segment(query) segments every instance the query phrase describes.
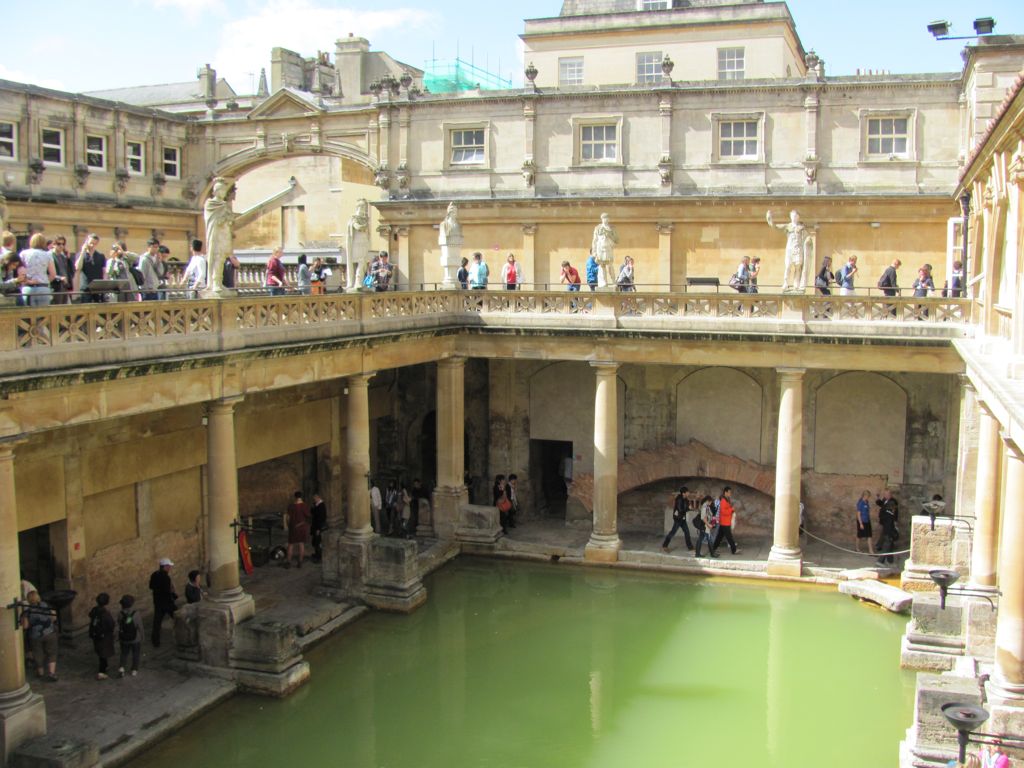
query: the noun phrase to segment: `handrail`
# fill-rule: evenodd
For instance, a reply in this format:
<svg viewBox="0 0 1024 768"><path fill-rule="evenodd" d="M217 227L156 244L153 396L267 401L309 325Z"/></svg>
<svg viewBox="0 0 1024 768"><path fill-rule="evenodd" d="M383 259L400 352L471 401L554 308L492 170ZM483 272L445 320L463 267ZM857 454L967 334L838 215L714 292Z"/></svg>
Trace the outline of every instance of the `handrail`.
<svg viewBox="0 0 1024 768"><path fill-rule="evenodd" d="M0 370L16 373L180 355L201 354L250 347L323 340L371 333L480 325L596 329L617 328L681 333L720 330L826 335L961 338L970 334L970 299L755 294L529 291L455 291L402 292L401 291L308 295L246 295L218 300L188 299L54 305L47 307L10 307L0 310Z"/></svg>

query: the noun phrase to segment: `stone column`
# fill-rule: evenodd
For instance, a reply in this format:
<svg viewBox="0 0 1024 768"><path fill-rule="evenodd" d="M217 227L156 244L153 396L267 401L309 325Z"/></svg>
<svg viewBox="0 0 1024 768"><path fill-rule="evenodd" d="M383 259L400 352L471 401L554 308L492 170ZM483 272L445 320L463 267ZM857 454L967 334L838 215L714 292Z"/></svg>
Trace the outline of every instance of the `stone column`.
<svg viewBox="0 0 1024 768"><path fill-rule="evenodd" d="M780 392L776 466L774 529L773 545L768 558L767 570L769 574L796 576L801 574L801 552L799 540L799 506L801 494L802 426L803 407L802 402L803 369L781 368L777 370L780 383Z"/></svg>
<svg viewBox="0 0 1024 768"><path fill-rule="evenodd" d="M607 362L592 362L592 366L596 369L596 385L594 427L594 468L593 531L585 549L585 560L604 562L616 562L621 543L617 533L618 455L617 372L619 364Z"/></svg>
<svg viewBox="0 0 1024 768"><path fill-rule="evenodd" d="M995 668L991 685L993 704L997 699L1016 708L1024 708L1024 570L1020 563L1020 554L1024 549L1024 452L1011 438L1004 438L1006 453L1006 471L1000 545L1000 564L998 579L1001 592L997 617L995 647Z"/></svg>
<svg viewBox="0 0 1024 768"><path fill-rule="evenodd" d="M537 224L528 223L521 225L523 236L523 243L521 263L530 282L529 286L531 290L543 290L544 286L540 284L546 282L547 278L541 279L536 261L536 240ZM496 283L500 283L500 265L496 270L496 275L492 275L492 280Z"/></svg>
<svg viewBox="0 0 1024 768"><path fill-rule="evenodd" d="M348 397L347 404L347 476L348 522L344 537L351 541L366 541L374 535L372 530L368 481L370 470L370 449L368 384L374 373L351 375L347 380Z"/></svg>
<svg viewBox="0 0 1024 768"><path fill-rule="evenodd" d="M465 391L464 380L465 358L455 357L440 360L437 364L436 425L437 451L437 471L436 486L433 493L433 531L441 538L452 538L458 517L458 510L461 505L468 503L468 492L464 483L465 467L464 444L464 410Z"/></svg>
<svg viewBox="0 0 1024 768"><path fill-rule="evenodd" d="M234 407L243 397L230 397L210 402L207 409L207 444L208 509L207 544L211 600L222 602L233 602L243 598L244 593L240 585L238 561L238 550L232 525L238 518L238 496L234 417Z"/></svg>
<svg viewBox="0 0 1024 768"><path fill-rule="evenodd" d="M0 607L0 662L0 764L6 765L8 758L18 744L46 733L45 708L42 697L32 692L26 682L25 673L22 631L15 626L15 609L5 607L12 602L21 599L20 586L18 531L14 478L14 446L10 441L0 442Z"/></svg>
<svg viewBox="0 0 1024 768"><path fill-rule="evenodd" d="M658 270L655 276L655 281L659 284L657 290L664 291L669 291L673 289L671 284L672 278L672 234L674 230L674 224L662 222L655 225L659 235L659 251Z"/></svg>
<svg viewBox="0 0 1024 768"><path fill-rule="evenodd" d="M979 418L974 513L975 517L971 563L970 581L972 586L992 589L996 587L997 552L1000 513L998 501L1000 444L999 423L985 404L979 401Z"/></svg>

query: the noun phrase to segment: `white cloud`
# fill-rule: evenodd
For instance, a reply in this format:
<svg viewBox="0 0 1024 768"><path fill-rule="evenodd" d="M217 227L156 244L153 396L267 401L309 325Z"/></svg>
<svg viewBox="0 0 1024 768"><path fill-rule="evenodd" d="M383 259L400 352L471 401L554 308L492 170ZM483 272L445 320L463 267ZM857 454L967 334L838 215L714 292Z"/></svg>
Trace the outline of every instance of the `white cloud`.
<svg viewBox="0 0 1024 768"><path fill-rule="evenodd" d="M0 79L8 80L23 83L27 83L47 88L58 90L67 90L61 81L51 78L40 77L31 75L21 70L11 69L0 62Z"/></svg>
<svg viewBox="0 0 1024 768"><path fill-rule="evenodd" d="M155 8L160 9L167 8L182 13L190 23L194 23L204 16L214 13L221 13L224 9L223 0L151 0Z"/></svg>
<svg viewBox="0 0 1024 768"><path fill-rule="evenodd" d="M351 34L369 39L373 47L374 36L380 32L404 28L421 33L434 17L428 12L411 8L396 8L383 11L366 11L347 8L318 6L309 0L275 0L251 15L227 22L224 26L219 47L212 62L220 77L225 77L238 93L252 93L261 67L267 67L269 80L269 58L272 47L284 47L308 57L320 50L333 54L335 40ZM162 0L168 2L201 2L205 0Z"/></svg>

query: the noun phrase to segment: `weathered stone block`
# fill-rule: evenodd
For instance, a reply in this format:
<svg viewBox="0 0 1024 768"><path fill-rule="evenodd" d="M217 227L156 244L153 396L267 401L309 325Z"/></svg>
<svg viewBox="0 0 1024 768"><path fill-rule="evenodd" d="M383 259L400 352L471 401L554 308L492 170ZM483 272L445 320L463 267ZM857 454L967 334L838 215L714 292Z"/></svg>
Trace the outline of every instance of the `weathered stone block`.
<svg viewBox="0 0 1024 768"><path fill-rule="evenodd" d="M91 768L99 764L100 753L97 745L80 739L52 736L43 736L21 745L11 757L8 763L11 768Z"/></svg>
<svg viewBox="0 0 1024 768"><path fill-rule="evenodd" d="M21 691L0 696L0 766L4 763L19 746L39 737L44 736L46 732L46 712L43 696L31 693L27 686Z"/></svg>
<svg viewBox="0 0 1024 768"><path fill-rule="evenodd" d="M903 613L909 610L913 601L913 596L902 590L882 582L870 580L855 580L842 582L838 586L840 592L860 599L876 603L892 612Z"/></svg>
<svg viewBox="0 0 1024 768"><path fill-rule="evenodd" d="M417 545L414 541L379 538L372 541L369 548L369 557L365 599L368 604L381 610L410 613L426 601L426 591L421 581L417 553Z"/></svg>
<svg viewBox="0 0 1024 768"><path fill-rule="evenodd" d="M200 638L200 627L199 612L201 603L195 603L184 606L175 613L173 630L176 647L176 654L178 658L190 661L199 661L201 657Z"/></svg>
<svg viewBox="0 0 1024 768"><path fill-rule="evenodd" d="M496 507L488 505L481 505L465 504L459 507L458 519L455 531L456 540L474 543L493 544L503 535L501 529L499 512Z"/></svg>
<svg viewBox="0 0 1024 768"><path fill-rule="evenodd" d="M297 631L293 625L274 622L261 622L257 620L252 620L236 627L234 643L230 653L231 665L237 668L274 673L282 673L302 658L297 642Z"/></svg>
<svg viewBox="0 0 1024 768"><path fill-rule="evenodd" d="M965 526L950 519L936 518L934 531L931 527L930 517L918 515L912 519L911 532L910 555L901 578L903 588L912 591L925 591L934 590L935 586L927 573L931 570L939 568L957 570L965 579L969 572L970 549L969 532Z"/></svg>
<svg viewBox="0 0 1024 768"><path fill-rule="evenodd" d="M437 487L433 492L433 522L434 534L440 539L450 539L454 538L457 525L460 507L468 502L468 491L465 486L458 488Z"/></svg>
<svg viewBox="0 0 1024 768"><path fill-rule="evenodd" d="M979 704L981 699L978 681L972 678L949 675L922 674L918 674L915 701L915 716L914 727L918 746L927 745L956 746L956 733L942 714L941 705L952 702L960 702Z"/></svg>
<svg viewBox="0 0 1024 768"><path fill-rule="evenodd" d="M966 616L964 622L964 630L965 652L980 659L990 660L994 657L997 613L987 601L979 598L964 597L963 606Z"/></svg>
<svg viewBox="0 0 1024 768"><path fill-rule="evenodd" d="M948 597L944 610L940 606L940 599L938 595L920 593L913 596L912 616L911 625L914 631L921 634L951 637L958 637L962 634L963 618L963 606L960 598Z"/></svg>

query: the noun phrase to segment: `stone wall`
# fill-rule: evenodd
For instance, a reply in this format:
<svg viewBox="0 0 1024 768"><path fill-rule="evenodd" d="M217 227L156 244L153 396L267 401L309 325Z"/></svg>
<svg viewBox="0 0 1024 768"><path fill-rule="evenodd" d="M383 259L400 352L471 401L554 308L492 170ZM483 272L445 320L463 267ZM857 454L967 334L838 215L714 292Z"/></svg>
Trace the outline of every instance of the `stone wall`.
<svg viewBox="0 0 1024 768"><path fill-rule="evenodd" d="M918 511L920 502L937 492L951 499L955 473L958 414L958 386L953 376L921 374L882 374L811 370L805 375L803 430L803 496L810 526L852 544L855 503L863 489L879 494L887 485L893 487L903 506L903 519ZM621 461L619 478L620 500L627 524L643 525L643 509L663 503L663 479L677 486L689 478L713 478L714 496L725 481L757 491L750 498L773 497L778 391L773 368L747 369L625 365L619 368ZM589 510L588 476L593 468L593 429L594 371L587 363L491 360L489 474L519 474L523 515L527 520L539 507L538 467L530 466L530 440L572 441L575 483L571 495ZM753 525L771 530L770 503L757 501L749 519ZM656 514L649 524L660 527Z"/></svg>

